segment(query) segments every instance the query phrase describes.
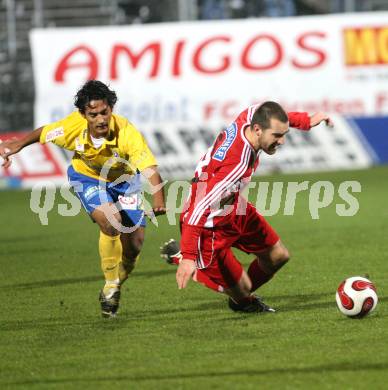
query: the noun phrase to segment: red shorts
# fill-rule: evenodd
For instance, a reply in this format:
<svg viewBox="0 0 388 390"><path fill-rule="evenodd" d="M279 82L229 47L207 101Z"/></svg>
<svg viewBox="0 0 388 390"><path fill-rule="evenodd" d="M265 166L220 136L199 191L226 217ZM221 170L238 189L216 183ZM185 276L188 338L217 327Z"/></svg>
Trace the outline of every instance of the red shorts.
<svg viewBox="0 0 388 390"><path fill-rule="evenodd" d="M212 280L224 288L229 288L235 286L240 279L243 271L241 263L237 260L232 251L231 246L237 248L247 253L258 253L271 247L279 241L279 237L263 216L261 216L253 206L248 203L245 215L236 215L231 224L219 226L211 229L204 229L201 233L199 244L199 257L196 262L198 268Z"/></svg>

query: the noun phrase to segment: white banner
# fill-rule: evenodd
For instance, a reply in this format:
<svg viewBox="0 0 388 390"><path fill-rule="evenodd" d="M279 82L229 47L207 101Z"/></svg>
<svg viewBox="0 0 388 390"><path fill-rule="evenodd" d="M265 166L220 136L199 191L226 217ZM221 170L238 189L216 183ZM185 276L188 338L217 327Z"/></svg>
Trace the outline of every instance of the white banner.
<svg viewBox="0 0 388 390"><path fill-rule="evenodd" d="M27 147L17 154L11 157L12 163L8 169L1 166L2 159L0 157L0 189L5 188L30 188L39 183L43 182L58 186L68 181L66 175L68 163L68 156L57 147L49 143L44 145L38 144L34 144ZM0 135L0 141L4 141L26 135L23 133L6 133Z"/></svg>
<svg viewBox="0 0 388 390"><path fill-rule="evenodd" d="M272 19L260 19L143 25L119 27L40 29L31 32L31 42L36 90L35 123L39 126L64 116L73 110L73 97L80 86L89 78L95 78L107 83L117 92L119 99L115 110L129 119L145 134L159 161L160 166L170 175L179 177L191 175L194 164L206 149L214 135L248 105L267 100L277 101L290 111L300 110L312 112L321 111L350 115L388 115L388 13L381 13L336 15ZM311 162L310 166L298 165L300 169L320 168L320 164ZM288 169L289 165L278 164L281 170Z"/></svg>

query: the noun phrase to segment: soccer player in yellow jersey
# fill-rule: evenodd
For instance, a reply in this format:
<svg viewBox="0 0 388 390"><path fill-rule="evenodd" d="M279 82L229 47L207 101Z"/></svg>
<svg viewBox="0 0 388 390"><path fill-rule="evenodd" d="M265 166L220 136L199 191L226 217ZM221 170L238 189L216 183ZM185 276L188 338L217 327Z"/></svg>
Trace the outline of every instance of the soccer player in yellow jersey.
<svg viewBox="0 0 388 390"><path fill-rule="evenodd" d="M105 285L101 291L99 298L103 317L114 317L118 311L120 296L120 287L134 267L143 244L145 223L144 212L142 204L140 172L147 178L153 190L153 214L158 215L166 213L162 181L157 169L157 162L139 131L125 118L111 112L117 100L117 94L100 81L92 80L85 83L75 96L75 106L79 109L60 121L40 127L19 140L6 141L0 144L0 154L4 160L3 166L8 167L11 163L10 156L18 152L26 146L38 141L42 143L51 142L74 153L68 172L69 182L86 210L94 221L98 224L100 230L99 249L102 270L105 277Z"/></svg>

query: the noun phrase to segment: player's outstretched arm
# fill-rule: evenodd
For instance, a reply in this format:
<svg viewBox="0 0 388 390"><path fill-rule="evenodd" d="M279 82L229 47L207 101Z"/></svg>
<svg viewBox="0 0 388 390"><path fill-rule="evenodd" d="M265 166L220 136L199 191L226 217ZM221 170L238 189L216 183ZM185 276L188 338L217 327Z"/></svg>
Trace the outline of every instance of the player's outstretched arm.
<svg viewBox="0 0 388 390"><path fill-rule="evenodd" d="M157 165L146 168L142 173L147 177L151 187L151 191L153 198L153 204L152 208L155 216L164 214L166 213L166 209L164 191L164 184L160 175L157 169Z"/></svg>
<svg viewBox="0 0 388 390"><path fill-rule="evenodd" d="M182 289L186 287L189 281L192 277L194 273L196 268L195 263L193 260L183 258L181 262L179 264L176 274L176 278L177 284L179 289Z"/></svg>
<svg viewBox="0 0 388 390"><path fill-rule="evenodd" d="M14 139L10 140L0 143L0 155L4 160L2 166L7 169L11 164L10 156L17 153L25 147L31 144L35 143L39 141L40 137L43 127L41 127L31 132L24 137L20 139Z"/></svg>
<svg viewBox="0 0 388 390"><path fill-rule="evenodd" d="M326 114L322 112L320 112L313 114L310 118L310 126L312 127L316 126L322 122L324 121L326 124L327 125L331 127L333 126L333 123L330 117Z"/></svg>

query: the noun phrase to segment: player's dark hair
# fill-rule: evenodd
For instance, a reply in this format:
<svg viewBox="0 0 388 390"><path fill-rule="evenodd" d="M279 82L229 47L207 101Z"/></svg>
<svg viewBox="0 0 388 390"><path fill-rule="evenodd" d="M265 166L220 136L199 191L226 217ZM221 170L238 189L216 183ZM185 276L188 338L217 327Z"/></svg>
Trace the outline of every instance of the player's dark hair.
<svg viewBox="0 0 388 390"><path fill-rule="evenodd" d="M270 122L271 118L277 119L281 122L286 123L288 120L288 115L284 110L278 103L270 101L266 101L257 108L252 117L251 124L259 124L260 128L264 130L270 128Z"/></svg>
<svg viewBox="0 0 388 390"><path fill-rule="evenodd" d="M115 91L109 89L107 85L97 80L89 80L80 88L75 96L74 103L81 113L84 113L86 108L90 101L95 100L101 100L106 101L109 106L113 109L114 106L117 101L117 96Z"/></svg>

